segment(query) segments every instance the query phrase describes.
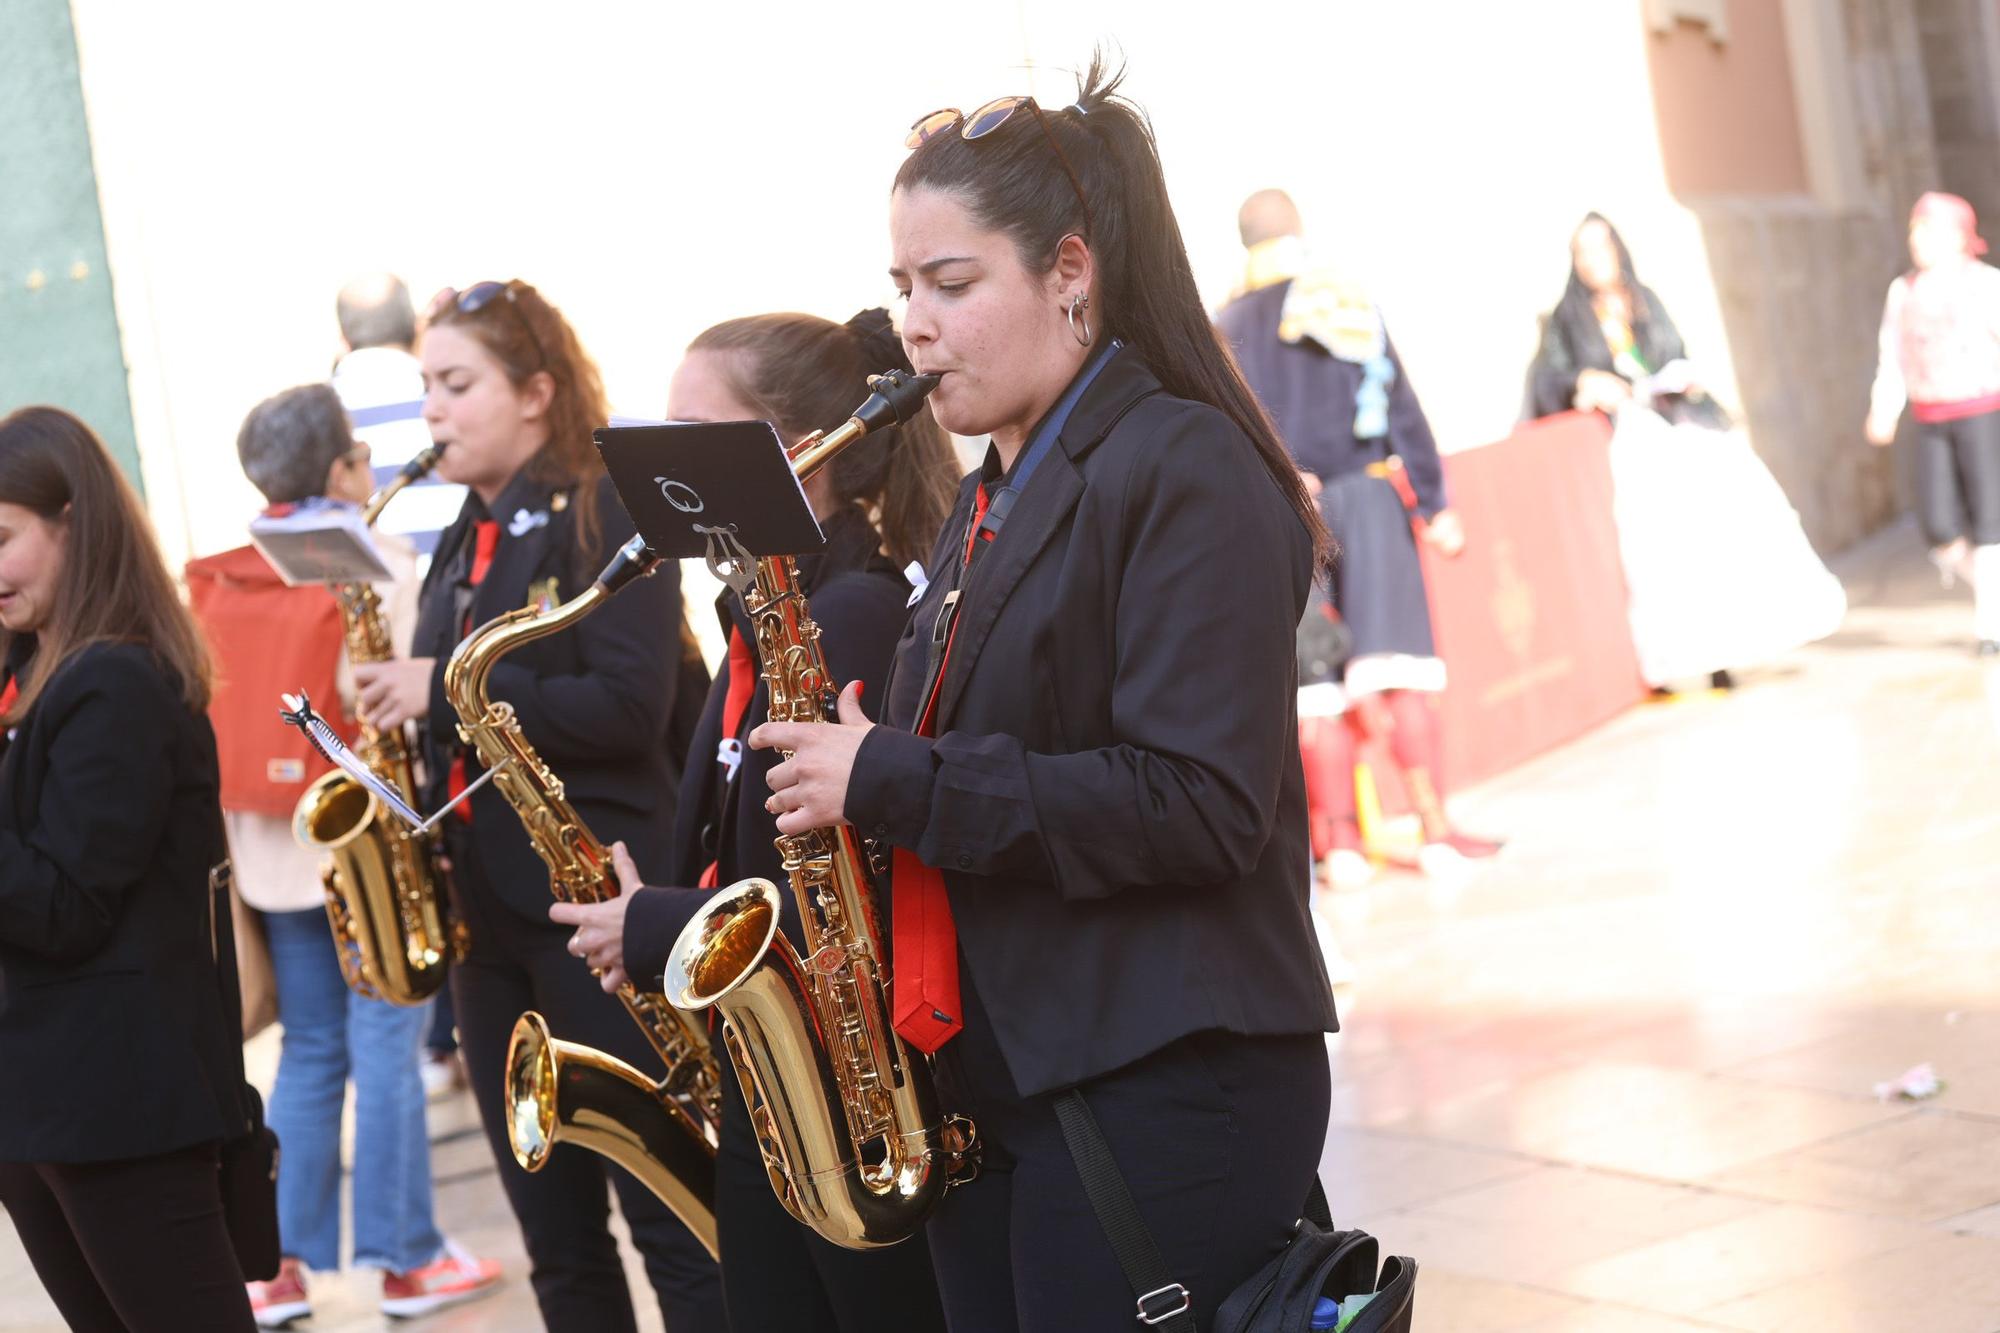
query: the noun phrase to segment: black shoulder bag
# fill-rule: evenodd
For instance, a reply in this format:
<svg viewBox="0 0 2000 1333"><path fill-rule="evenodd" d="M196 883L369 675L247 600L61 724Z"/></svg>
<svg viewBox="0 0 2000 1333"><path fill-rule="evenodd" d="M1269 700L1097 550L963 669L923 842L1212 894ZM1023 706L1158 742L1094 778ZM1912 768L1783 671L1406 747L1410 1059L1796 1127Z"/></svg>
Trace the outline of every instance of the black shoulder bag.
<svg viewBox="0 0 2000 1333"><path fill-rule="evenodd" d="M281 1260L276 1187L279 1158L278 1136L265 1124L261 1096L245 1075L242 1064L241 1001L232 920L228 903L234 868L226 858L215 865L208 876L211 940L223 1010L234 1053L234 1066L244 1120L241 1133L222 1141L220 1152L220 1190L228 1232L245 1280L269 1280L277 1276Z"/></svg>
<svg viewBox="0 0 2000 1333"><path fill-rule="evenodd" d="M1417 1268L1414 1259L1392 1256L1382 1264L1377 1278L1378 1242L1364 1231L1333 1231L1325 1194L1315 1178L1306 1210L1284 1250L1221 1302L1209 1333L1308 1333L1316 1305L1324 1297L1345 1303L1350 1297L1367 1293L1372 1299L1344 1327L1347 1333L1410 1333ZM1082 1094L1073 1088L1054 1099L1058 1120L1087 1195L1136 1298L1136 1322L1166 1333L1196 1333L1190 1292L1171 1275Z"/></svg>

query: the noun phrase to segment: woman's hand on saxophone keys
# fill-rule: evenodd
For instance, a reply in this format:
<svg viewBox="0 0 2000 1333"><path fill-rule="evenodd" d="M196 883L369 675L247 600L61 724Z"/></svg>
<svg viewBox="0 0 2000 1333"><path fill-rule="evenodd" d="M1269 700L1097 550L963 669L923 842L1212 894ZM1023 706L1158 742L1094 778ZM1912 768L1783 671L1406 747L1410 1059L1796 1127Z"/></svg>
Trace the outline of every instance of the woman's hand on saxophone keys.
<svg viewBox="0 0 2000 1333"><path fill-rule="evenodd" d="M352 668L356 685L358 712L364 721L380 730L392 730L407 722L424 718L428 712L436 659L424 657L355 664Z"/></svg>
<svg viewBox="0 0 2000 1333"><path fill-rule="evenodd" d="M767 722L754 729L748 738L752 749L775 748L790 752L791 758L773 767L766 777L773 794L766 801L766 809L777 815L776 828L786 836L845 823L844 806L855 758L863 738L875 724L869 721L861 706L862 683L853 681L838 697L836 720L822 723Z"/></svg>
<svg viewBox="0 0 2000 1333"><path fill-rule="evenodd" d="M594 903L555 902L548 911L553 922L576 927L567 947L570 953L587 961L606 992L614 992L628 980L623 963L624 921L633 893L645 886L623 841L611 845L612 866L621 887L619 896Z"/></svg>

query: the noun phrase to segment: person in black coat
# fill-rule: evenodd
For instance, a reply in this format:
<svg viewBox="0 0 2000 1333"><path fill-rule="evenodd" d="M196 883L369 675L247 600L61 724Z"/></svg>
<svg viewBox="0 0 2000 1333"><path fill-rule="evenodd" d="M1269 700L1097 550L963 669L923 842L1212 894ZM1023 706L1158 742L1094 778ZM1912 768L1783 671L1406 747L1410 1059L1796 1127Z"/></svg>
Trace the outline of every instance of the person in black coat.
<svg viewBox="0 0 2000 1333"><path fill-rule="evenodd" d="M423 719L432 809L479 777L478 757L460 742L442 678L451 652L468 633L502 613L528 605L552 607L583 591L634 530L596 456L590 432L609 417L598 373L564 318L532 287L514 280L439 294L423 344L427 424L444 451L438 474L470 488L464 510L443 535L422 589L411 658L355 667L360 709L378 728ZM564 947L566 934L548 921L549 875L511 806L491 783L443 822L458 903L471 935L470 952L453 973L453 992L470 1085L533 1266L532 1279L544 1321L553 1329L633 1330L635 1314L607 1219L604 1182L609 1175L669 1327L678 1332L726 1328L716 1267L696 1237L638 1180L585 1150L558 1151L534 1174L513 1159L506 1128L505 1059L512 1027L524 1010L540 1011L556 1036L610 1052L642 1069L657 1067L657 1057L625 1010ZM670 562L565 632L527 643L492 666L489 695L513 706L527 742L563 781L568 799L597 838L626 842L643 868L665 865L679 756L669 742L683 662L678 568Z"/></svg>
<svg viewBox="0 0 2000 1333"><path fill-rule="evenodd" d="M628 860L621 860L629 892L604 904L552 906L553 919L579 927L573 946L613 982L629 973L645 988L658 989L677 934L717 887L755 876L786 887L773 814L763 806L774 752L745 750L743 739L769 715L769 696L754 656L755 634L740 599L726 589L716 600L730 655L712 686L682 781L674 851L663 883L696 888L643 888ZM952 499L956 464L948 441L927 412L851 447L804 485L827 544L796 563L833 678L882 683L906 618L911 586L899 570L928 551ZM716 1200L723 1280L733 1326L801 1333L942 1332L944 1324L927 1245L921 1235L886 1249L858 1252L835 1246L794 1220L776 1199L736 1078L726 1075ZM771 419L788 443L843 419L870 393L866 376L904 362L886 311L874 309L842 325L798 313L730 320L699 335L672 380L667 413L676 421ZM805 943L795 895L782 893L783 929L803 954Z"/></svg>
<svg viewBox="0 0 2000 1333"><path fill-rule="evenodd" d="M136 494L87 425L58 409L34 406L0 420L0 720L8 737L0 767L0 1101L0 1196L38 1276L74 1330L254 1329L255 1325L225 1221L218 1174L220 1144L250 1129L234 1020L226 1016L214 947L210 870L224 858L215 741L205 714L212 679L207 651L167 572Z"/></svg>
<svg viewBox="0 0 2000 1333"><path fill-rule="evenodd" d="M1309 919L1304 784L1297 744L1293 635L1328 537L1292 463L1218 340L1201 305L1145 121L1094 63L1073 106L1045 112L1025 97L920 119L891 199L892 276L909 298L901 334L918 371L943 375L930 406L947 430L991 437L983 466L966 478L894 661L878 726L844 693L839 726L765 723L750 743L795 752L768 775L782 832L843 823L892 849L897 1030L935 1058L942 1101L974 1121L985 1153L978 1178L947 1193L927 1230L953 1332L1129 1327L1136 1298L1091 1207L1057 1121L1056 1101L1074 1089L1092 1112L1178 1289L1153 1295L1149 1314L1188 1299L1197 1322L1285 1245L1308 1198L1325 1133L1330 1088L1322 1034L1337 1024Z"/></svg>

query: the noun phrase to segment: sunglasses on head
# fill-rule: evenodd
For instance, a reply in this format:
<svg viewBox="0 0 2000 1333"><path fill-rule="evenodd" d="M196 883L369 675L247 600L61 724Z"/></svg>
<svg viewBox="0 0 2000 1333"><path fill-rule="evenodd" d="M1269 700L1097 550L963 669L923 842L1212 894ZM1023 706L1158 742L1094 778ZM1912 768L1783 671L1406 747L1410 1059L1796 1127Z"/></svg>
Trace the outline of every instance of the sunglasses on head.
<svg viewBox="0 0 2000 1333"><path fill-rule="evenodd" d="M906 148L915 149L939 135L957 128L964 141L975 141L993 133L1024 107L1032 113L1070 182L1083 210L1088 231L1091 211L1081 183L1056 139L1041 108L1031 95L1013 95L996 98L975 109L970 116L956 108L942 108L925 115L912 124L904 140ZM1078 103L1068 108L1086 116L1087 110Z"/></svg>
<svg viewBox="0 0 2000 1333"><path fill-rule="evenodd" d="M529 340L541 366L547 367L547 357L531 323L519 303L516 293L517 282L513 280L504 281L480 281L464 290L449 288L442 289L433 300L427 313L427 319L432 322L449 309L455 308L459 314L471 316L503 296Z"/></svg>

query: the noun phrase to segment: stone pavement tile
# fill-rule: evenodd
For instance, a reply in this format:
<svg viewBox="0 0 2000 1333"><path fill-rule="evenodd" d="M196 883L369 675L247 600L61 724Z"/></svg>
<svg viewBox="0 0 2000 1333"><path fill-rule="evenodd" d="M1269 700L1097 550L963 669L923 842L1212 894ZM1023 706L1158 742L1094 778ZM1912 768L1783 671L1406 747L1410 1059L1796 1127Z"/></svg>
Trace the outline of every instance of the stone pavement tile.
<svg viewBox="0 0 2000 1333"><path fill-rule="evenodd" d="M2000 1238L2000 1205L1995 1205L1945 1220L1937 1225L1956 1232L1962 1232Z"/></svg>
<svg viewBox="0 0 2000 1333"><path fill-rule="evenodd" d="M1554 1320L1592 1311L1592 1303L1518 1285L1465 1275L1420 1260L1412 1333L1509 1333L1513 1330L1548 1328Z"/></svg>
<svg viewBox="0 0 2000 1333"><path fill-rule="evenodd" d="M1931 1063L1945 1087L1927 1106L2000 1116L2000 1013L1934 1009L1916 1012L1892 1012L1852 1024L1840 1034L1730 1066L1731 1076L1850 1094L1862 1094L1920 1063Z"/></svg>
<svg viewBox="0 0 2000 1333"><path fill-rule="evenodd" d="M1766 1197L1920 1221L1942 1220L2000 1203L2000 1122L1936 1111L1910 1111L1899 1118L1729 1170L1708 1178L1717 1187Z"/></svg>
<svg viewBox="0 0 2000 1333"><path fill-rule="evenodd" d="M1476 1222L1519 1226L1545 1236L1559 1230L1590 1231L1632 1247L1742 1216L1763 1206L1757 1201L1710 1190L1561 1165L1542 1165L1529 1172L1445 1195L1410 1211Z"/></svg>
<svg viewBox="0 0 2000 1333"><path fill-rule="evenodd" d="M1485 1152L1359 1130L1336 1127L1329 1131L1321 1160L1321 1174L1335 1218L1384 1212L1418 1205L1493 1181L1538 1170L1537 1163L1517 1156Z"/></svg>
<svg viewBox="0 0 2000 1333"><path fill-rule="evenodd" d="M1537 1322L1520 1333L1699 1333L1703 1330L1737 1330L1741 1326L1718 1323L1706 1318L1699 1320L1687 1319L1597 1302L1589 1302L1580 1309Z"/></svg>
<svg viewBox="0 0 2000 1333"><path fill-rule="evenodd" d="M1824 1271L1709 1308L1702 1315L1749 1329L1773 1331L1849 1329L1921 1330L1925 1333L1991 1333L2000 1326L2000 1239L1960 1236L1937 1236L1913 1246L1850 1261L1830 1263Z"/></svg>
<svg viewBox="0 0 2000 1333"><path fill-rule="evenodd" d="M1725 1222L1583 1263L1552 1276L1545 1285L1575 1295L1690 1317L1730 1318L1715 1307L1792 1282L1814 1283L1824 1275L1846 1271L1858 1260L1915 1246L1936 1238L1936 1232L1908 1222L1863 1217L1787 1204L1774 1204ZM1847 1323L1803 1327L1865 1327Z"/></svg>
<svg viewBox="0 0 2000 1333"><path fill-rule="evenodd" d="M1764 998L1700 1003L1597 1044L1592 1053L1596 1058L1705 1072L1739 1072L1746 1063L1822 1041L1852 1026L1853 1015L1812 1005L1774 1003ZM1852 1081L1822 1090L1854 1092Z"/></svg>
<svg viewBox="0 0 2000 1333"><path fill-rule="evenodd" d="M1721 1194L1557 1166L1546 1167L1440 1198L1430 1203L1374 1217L1361 1225L1379 1238L1385 1252L1412 1254L1422 1264L1438 1264L1453 1272L1499 1282L1551 1287L1556 1276L1585 1264L1669 1237L1724 1222L1766 1205Z"/></svg>
<svg viewBox="0 0 2000 1333"><path fill-rule="evenodd" d="M1902 1114L1901 1110L1880 1104L1642 1065L1591 1063L1415 1112L1390 1127L1402 1132L1662 1178L1688 1180Z"/></svg>

